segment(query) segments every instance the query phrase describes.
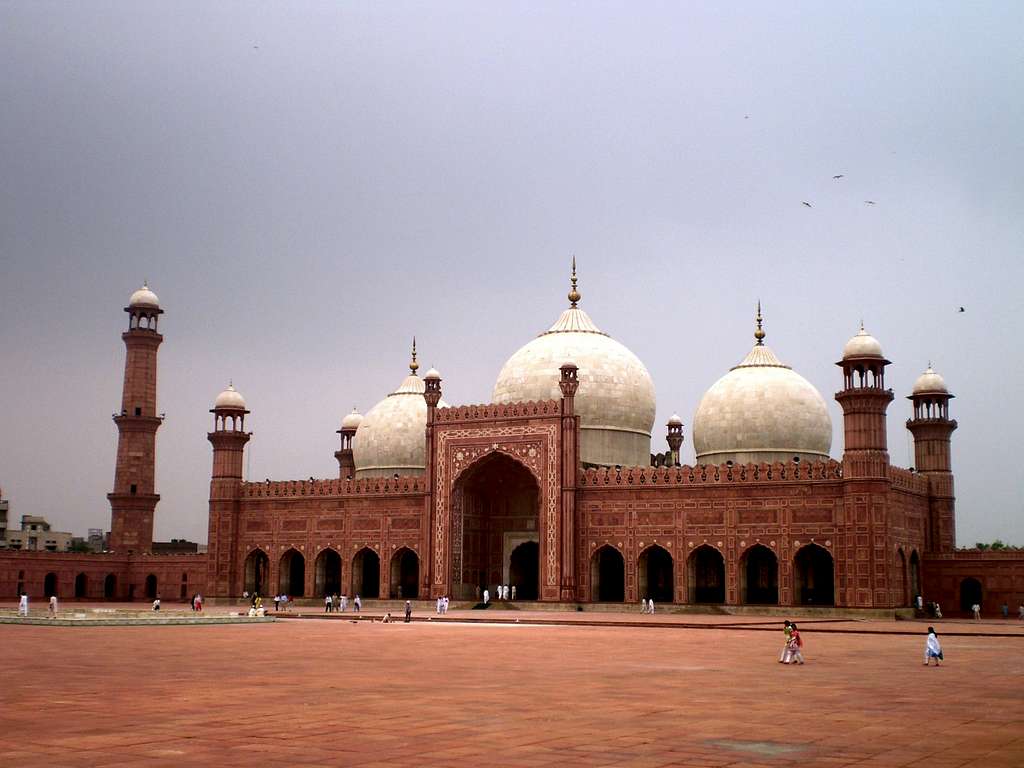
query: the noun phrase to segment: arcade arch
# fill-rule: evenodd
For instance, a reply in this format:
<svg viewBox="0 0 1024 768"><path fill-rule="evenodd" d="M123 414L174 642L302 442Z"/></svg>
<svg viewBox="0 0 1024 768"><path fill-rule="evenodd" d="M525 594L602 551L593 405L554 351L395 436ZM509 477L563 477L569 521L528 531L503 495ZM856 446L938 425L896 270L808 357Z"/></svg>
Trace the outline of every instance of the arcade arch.
<svg viewBox="0 0 1024 768"><path fill-rule="evenodd" d="M778 605L778 558L771 549L761 544L755 544L745 551L739 561L739 573L740 603L756 605Z"/></svg>
<svg viewBox="0 0 1024 768"><path fill-rule="evenodd" d="M656 603L670 603L674 601L674 562L670 552L658 545L651 545L644 550L638 559L638 567L637 572L639 595L640 599L653 599Z"/></svg>
<svg viewBox="0 0 1024 768"><path fill-rule="evenodd" d="M832 556L824 547L813 543L805 545L798 550L794 558L794 597L796 605L827 606L834 606L834 564Z"/></svg>
<svg viewBox="0 0 1024 768"><path fill-rule="evenodd" d="M116 598L117 588L117 578L115 574L111 573L106 576L104 580L104 598L109 600Z"/></svg>
<svg viewBox="0 0 1024 768"><path fill-rule="evenodd" d="M391 560L390 569L390 594L391 598L410 599L418 599L419 587L419 559L416 553L408 547L402 547L394 553Z"/></svg>
<svg viewBox="0 0 1024 768"><path fill-rule="evenodd" d="M325 548L317 556L315 563L315 577L314 596L318 597L328 595L341 594L342 566L341 557L338 552L330 548Z"/></svg>
<svg viewBox="0 0 1024 768"><path fill-rule="evenodd" d="M156 574L148 574L145 580L144 593L146 598L151 599L156 599L158 592L158 582Z"/></svg>
<svg viewBox="0 0 1024 768"><path fill-rule="evenodd" d="M48 598L57 594L57 587L58 581L56 573L50 572L45 575L44 582L44 595Z"/></svg>
<svg viewBox="0 0 1024 768"><path fill-rule="evenodd" d="M607 543L597 549L591 556L591 588L592 600L599 602L625 602L625 566L624 559L619 550Z"/></svg>
<svg viewBox="0 0 1024 768"><path fill-rule="evenodd" d="M719 550L707 544L703 544L693 550L688 559L689 597L691 603L719 604L725 602L725 586L726 580L724 558Z"/></svg>
<svg viewBox="0 0 1024 768"><path fill-rule="evenodd" d="M267 594L267 583L269 571L269 557L262 549L254 549L246 558L244 565L244 582L243 589L251 595L258 595L263 596Z"/></svg>
<svg viewBox="0 0 1024 768"><path fill-rule="evenodd" d="M364 547L354 556L352 568L352 583L353 595L361 596L361 599L378 598L380 594L380 559L377 553L372 548Z"/></svg>
<svg viewBox="0 0 1024 768"><path fill-rule="evenodd" d="M516 588L516 600L537 600L539 596L539 544L535 541L527 541L515 547L510 555L509 576L508 585Z"/></svg>
<svg viewBox="0 0 1024 768"><path fill-rule="evenodd" d="M74 589L74 597L78 599L86 598L88 595L88 577L84 572L76 575Z"/></svg>
<svg viewBox="0 0 1024 768"><path fill-rule="evenodd" d="M303 597L305 589L305 557L295 549L290 549L282 555L279 564L279 593L293 597Z"/></svg>
<svg viewBox="0 0 1024 768"><path fill-rule="evenodd" d="M972 615L971 608L975 603L983 607L983 590L981 582L977 579L973 577L967 577L962 580L960 584L960 608L962 612L968 615Z"/></svg>

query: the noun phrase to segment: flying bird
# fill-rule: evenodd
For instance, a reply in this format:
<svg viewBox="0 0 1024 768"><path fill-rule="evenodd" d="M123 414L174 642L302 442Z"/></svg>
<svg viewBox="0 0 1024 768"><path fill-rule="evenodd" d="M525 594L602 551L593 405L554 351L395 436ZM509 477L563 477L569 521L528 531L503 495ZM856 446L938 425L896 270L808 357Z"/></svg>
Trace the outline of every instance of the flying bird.
<svg viewBox="0 0 1024 768"><path fill-rule="evenodd" d="M844 174L837 174L839 175L835 175L831 178L834 180L838 180L844 178Z"/></svg>
<svg viewBox="0 0 1024 768"><path fill-rule="evenodd" d="M959 313L963 313L965 312L965 308L962 306L960 306L958 311Z"/></svg>
<svg viewBox="0 0 1024 768"><path fill-rule="evenodd" d="M875 205L876 203L875 201L869 200L865 200L864 203L870 205Z"/></svg>
<svg viewBox="0 0 1024 768"><path fill-rule="evenodd" d="M814 207L810 203L806 201L802 201L802 205L806 206L806 207L810 208Z"/></svg>

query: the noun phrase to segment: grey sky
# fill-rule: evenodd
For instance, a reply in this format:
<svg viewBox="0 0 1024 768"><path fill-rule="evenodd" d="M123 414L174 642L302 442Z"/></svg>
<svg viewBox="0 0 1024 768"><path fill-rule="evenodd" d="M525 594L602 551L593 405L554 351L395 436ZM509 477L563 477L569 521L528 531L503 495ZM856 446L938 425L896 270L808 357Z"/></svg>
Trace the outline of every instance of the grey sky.
<svg viewBox="0 0 1024 768"><path fill-rule="evenodd" d="M956 394L954 448L960 545L1001 537L1024 545L1019 445L1024 419L1020 404L1024 229L1024 4L870 4L404 3L208 4L6 2L0 6L0 479L14 516L43 513L61 528L108 527L116 432L110 418L120 399L126 299L145 277L163 301L159 407L168 417L158 436L156 536L205 539L212 399L231 377L252 408L251 478L334 477L338 421L355 404L364 412L402 380L414 332L424 365L439 367L449 403L486 402L504 359L554 320L565 304L569 255L578 255L584 309L649 366L659 395L654 450L664 450L664 422L677 410L687 425L684 459L693 461L691 419L703 392L750 349L755 300L763 300L769 345L826 396L834 422L833 456L842 455L842 415L831 397L842 381L834 362L862 316L891 359L890 450L895 463L909 466L906 393L930 358Z"/></svg>

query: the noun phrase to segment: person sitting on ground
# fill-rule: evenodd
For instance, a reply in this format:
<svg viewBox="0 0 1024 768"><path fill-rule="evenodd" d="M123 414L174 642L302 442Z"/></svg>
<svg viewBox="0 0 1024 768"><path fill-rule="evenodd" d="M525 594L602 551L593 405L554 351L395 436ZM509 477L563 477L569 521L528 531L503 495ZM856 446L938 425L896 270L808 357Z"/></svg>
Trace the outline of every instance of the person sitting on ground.
<svg viewBox="0 0 1024 768"><path fill-rule="evenodd" d="M382 619L382 623L392 623L392 620L390 612L387 612Z"/></svg>
<svg viewBox="0 0 1024 768"><path fill-rule="evenodd" d="M930 659L934 658L936 662L936 667L940 665L940 660L944 659L941 646L934 628L929 626L926 641L924 660L924 665L928 667Z"/></svg>

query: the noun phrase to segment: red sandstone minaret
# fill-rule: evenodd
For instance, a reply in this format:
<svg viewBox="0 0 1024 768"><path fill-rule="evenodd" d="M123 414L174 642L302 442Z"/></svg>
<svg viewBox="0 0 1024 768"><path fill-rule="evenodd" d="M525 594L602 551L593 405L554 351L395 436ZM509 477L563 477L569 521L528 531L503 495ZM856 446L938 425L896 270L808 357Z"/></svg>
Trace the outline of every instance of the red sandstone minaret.
<svg viewBox="0 0 1024 768"><path fill-rule="evenodd" d="M125 310L129 315L129 329L121 335L127 349L121 411L113 415L119 434L113 491L107 497L111 505L111 524L110 549L121 554L150 552L152 546L154 509L160 497L155 492L155 436L163 418L156 413L157 353L163 337L157 332L158 318L162 313L157 296L145 284L133 293Z"/></svg>
<svg viewBox="0 0 1024 768"><path fill-rule="evenodd" d="M434 497L436 492L433 485L436 475L432 468L436 459L434 425L436 410L442 396L442 378L436 369L431 368L424 377L424 397L427 408L425 428L425 478L424 517L429 523L424 544L424 552L432 551L430 536L436 524L434 517ZM430 598L446 597L449 580L448 573L437 573L432 558L427 573Z"/></svg>
<svg viewBox="0 0 1024 768"><path fill-rule="evenodd" d="M679 416L674 413L666 425L667 429L667 435L666 439L670 449L670 462L669 466L679 466L681 462L680 457L680 452L682 444L684 440L683 431L683 424Z"/></svg>
<svg viewBox="0 0 1024 768"><path fill-rule="evenodd" d="M238 538L238 510L243 474L244 447L252 435L244 430L245 416L250 413L241 394L229 383L229 387L218 395L210 412L214 415L214 430L207 435L213 447L213 459L209 503L208 561L207 592L214 596L232 596L236 583L237 559L233 544Z"/></svg>
<svg viewBox="0 0 1024 768"><path fill-rule="evenodd" d="M561 532L562 549L560 556L562 567L559 599L568 602L576 600L575 575L576 545L576 484L579 467L579 422L574 410L574 398L579 386L579 367L571 361L560 366L561 414L562 475L561 492L561 511L562 515ZM575 304L580 299L576 288L575 259L573 265L573 288L569 298Z"/></svg>
<svg viewBox="0 0 1024 768"><path fill-rule="evenodd" d="M844 410L844 478L887 478L889 462L886 417L887 408L894 396L892 390L885 388L885 368L890 362L884 358L879 341L865 331L862 323L859 333L850 339L844 347L842 360L836 364L843 368L844 388L834 396Z"/></svg>
<svg viewBox="0 0 1024 768"><path fill-rule="evenodd" d="M926 531L926 550L951 553L955 548L955 508L954 480L951 468L951 434L957 427L957 422L949 418L948 403L954 396L948 390L943 379L929 364L928 369L916 380L909 398L913 403L914 415L905 424L914 436L916 470L929 480L929 519Z"/></svg>

